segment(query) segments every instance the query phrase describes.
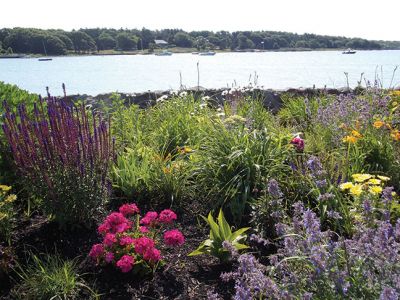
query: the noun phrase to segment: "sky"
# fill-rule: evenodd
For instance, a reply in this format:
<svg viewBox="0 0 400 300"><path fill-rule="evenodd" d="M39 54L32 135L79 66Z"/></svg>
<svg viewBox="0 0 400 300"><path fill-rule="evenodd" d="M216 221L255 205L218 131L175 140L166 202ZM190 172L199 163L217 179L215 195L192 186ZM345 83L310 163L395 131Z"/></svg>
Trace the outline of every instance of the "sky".
<svg viewBox="0 0 400 300"><path fill-rule="evenodd" d="M299 33L310 33L351 37L358 37L377 40L400 40L399 20L400 0L333 0L229 0L199 0L195 1L171 0L121 0L115 1L71 0L67 1L47 0L22 0L14 1L0 0L0 28L9 27L31 27L47 29L62 29L69 30L73 29L98 27L140 29L144 27L151 29L177 28L189 31L196 30L227 31L252 30L284 31Z"/></svg>

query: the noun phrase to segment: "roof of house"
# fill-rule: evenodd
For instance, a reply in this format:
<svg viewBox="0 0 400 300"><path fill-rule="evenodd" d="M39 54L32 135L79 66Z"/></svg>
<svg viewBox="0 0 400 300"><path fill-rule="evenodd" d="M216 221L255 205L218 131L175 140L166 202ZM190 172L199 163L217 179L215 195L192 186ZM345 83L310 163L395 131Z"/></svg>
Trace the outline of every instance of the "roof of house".
<svg viewBox="0 0 400 300"><path fill-rule="evenodd" d="M169 43L164 40L154 40L157 45L160 44L167 44Z"/></svg>

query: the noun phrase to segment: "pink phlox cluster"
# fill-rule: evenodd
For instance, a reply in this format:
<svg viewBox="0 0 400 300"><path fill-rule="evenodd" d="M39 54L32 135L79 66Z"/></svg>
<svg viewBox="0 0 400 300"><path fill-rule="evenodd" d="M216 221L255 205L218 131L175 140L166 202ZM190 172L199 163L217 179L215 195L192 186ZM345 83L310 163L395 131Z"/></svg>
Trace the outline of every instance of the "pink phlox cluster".
<svg viewBox="0 0 400 300"><path fill-rule="evenodd" d="M121 213L125 216L130 216L140 212L139 209L136 204L132 203L133 204L124 204L119 208L119 212Z"/></svg>
<svg viewBox="0 0 400 300"><path fill-rule="evenodd" d="M164 241L166 245L171 246L180 246L184 243L185 239L183 235L179 230L175 229L164 232Z"/></svg>
<svg viewBox="0 0 400 300"><path fill-rule="evenodd" d="M116 266L120 268L123 273L127 273L128 272L132 269L135 262L134 258L132 256L128 255L124 255L120 258L121 259L117 261Z"/></svg>
<svg viewBox="0 0 400 300"><path fill-rule="evenodd" d="M295 149L299 152L302 152L304 150L305 144L303 139L298 136L297 136L291 140L291 144L292 144L297 148Z"/></svg>
<svg viewBox="0 0 400 300"><path fill-rule="evenodd" d="M102 244L96 244L94 245L93 245L89 254L90 257L96 260L102 256L104 252L104 248Z"/></svg>
<svg viewBox="0 0 400 300"><path fill-rule="evenodd" d="M177 219L177 215L173 211L169 209L166 209L162 211L161 212L158 219L160 223L169 224L170 224Z"/></svg>
<svg viewBox="0 0 400 300"><path fill-rule="evenodd" d="M153 211L149 211L151 212L147 212L145 216L140 220L140 224L147 226L153 226L157 224L158 213Z"/></svg>

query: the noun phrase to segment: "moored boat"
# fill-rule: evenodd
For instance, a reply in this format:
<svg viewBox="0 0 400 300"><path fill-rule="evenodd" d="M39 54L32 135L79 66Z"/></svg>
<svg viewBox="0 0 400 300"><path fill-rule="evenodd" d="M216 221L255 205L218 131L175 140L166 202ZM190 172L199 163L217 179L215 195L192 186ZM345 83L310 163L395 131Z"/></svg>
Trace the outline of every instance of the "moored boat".
<svg viewBox="0 0 400 300"><path fill-rule="evenodd" d="M172 54L172 52L170 51L165 50L165 51L155 53L156 56L171 56Z"/></svg>
<svg viewBox="0 0 400 300"><path fill-rule="evenodd" d="M355 54L356 52L356 51L350 48L348 48L348 49L342 52L342 54Z"/></svg>
<svg viewBox="0 0 400 300"><path fill-rule="evenodd" d="M205 52L200 52L199 55L204 56L212 56L216 54L216 52L212 51L209 51Z"/></svg>

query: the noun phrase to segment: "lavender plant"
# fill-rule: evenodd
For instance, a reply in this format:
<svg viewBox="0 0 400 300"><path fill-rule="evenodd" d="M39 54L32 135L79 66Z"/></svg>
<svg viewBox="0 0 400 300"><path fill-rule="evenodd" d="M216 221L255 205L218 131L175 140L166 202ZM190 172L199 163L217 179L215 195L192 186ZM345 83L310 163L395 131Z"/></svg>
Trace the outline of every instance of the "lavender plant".
<svg viewBox="0 0 400 300"><path fill-rule="evenodd" d="M31 191L34 195L41 198L44 211L48 214L53 216L60 225L71 224L82 224L92 217L96 211L100 210L107 199L109 195L108 170L113 156L113 145L109 132L109 124L96 114L89 115L84 106L69 105L63 100L50 97L45 101L41 97L39 102L34 104L33 114L29 115L24 105L19 105L17 113L13 113L8 105L4 102L5 115L4 119L3 130L10 147L16 166L27 189Z"/></svg>

